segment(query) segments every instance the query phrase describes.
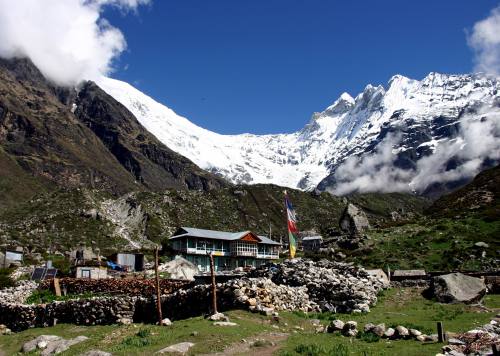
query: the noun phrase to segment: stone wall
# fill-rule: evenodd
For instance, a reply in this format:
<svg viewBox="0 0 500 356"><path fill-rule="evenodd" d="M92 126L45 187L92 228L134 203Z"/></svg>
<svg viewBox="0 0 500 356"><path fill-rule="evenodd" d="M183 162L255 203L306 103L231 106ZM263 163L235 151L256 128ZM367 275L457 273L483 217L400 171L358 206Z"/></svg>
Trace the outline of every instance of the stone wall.
<svg viewBox="0 0 500 356"><path fill-rule="evenodd" d="M0 303L0 324L4 324L13 331L19 331L35 327L45 327L54 325L54 323L69 323L81 325L104 325L117 323L120 319L124 318L133 319L137 300L141 297L112 297L108 298L98 298L87 300L73 300L62 302L53 302L48 304L32 305Z"/></svg>

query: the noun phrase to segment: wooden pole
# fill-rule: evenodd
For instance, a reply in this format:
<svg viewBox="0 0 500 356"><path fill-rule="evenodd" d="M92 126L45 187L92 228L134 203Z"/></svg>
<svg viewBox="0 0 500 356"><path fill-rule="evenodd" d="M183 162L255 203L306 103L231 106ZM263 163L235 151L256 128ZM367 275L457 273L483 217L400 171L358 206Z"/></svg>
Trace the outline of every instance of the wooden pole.
<svg viewBox="0 0 500 356"><path fill-rule="evenodd" d="M493 342L492 347L493 356L500 356L500 351L495 343L494 344Z"/></svg>
<svg viewBox="0 0 500 356"><path fill-rule="evenodd" d="M217 308L216 289L216 283L214 267L214 258L212 253L209 253L210 263L210 267L212 286L212 304L213 314L217 314Z"/></svg>
<svg viewBox="0 0 500 356"><path fill-rule="evenodd" d="M158 323L161 327L163 324L162 312L161 307L161 300L160 295L161 297L160 284L158 266L159 262L158 251L158 247L155 247L155 271L156 287L157 307Z"/></svg>

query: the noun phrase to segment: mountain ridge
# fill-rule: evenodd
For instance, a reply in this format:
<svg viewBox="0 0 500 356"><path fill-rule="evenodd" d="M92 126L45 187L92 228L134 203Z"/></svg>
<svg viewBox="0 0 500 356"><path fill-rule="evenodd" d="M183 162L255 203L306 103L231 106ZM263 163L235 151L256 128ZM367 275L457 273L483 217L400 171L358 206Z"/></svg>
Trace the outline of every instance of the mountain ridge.
<svg viewBox="0 0 500 356"><path fill-rule="evenodd" d="M309 122L300 130L294 133L261 135L246 134L234 135L221 135L198 126L126 83L108 78L99 79L96 83L117 100L127 107L148 130L167 146L192 160L201 167L226 178L235 184L250 184L267 183L306 190L334 190L337 183L336 171L349 157L371 154L390 132L401 133L400 141L394 148L397 152L396 167L415 170L418 159L432 154L442 141L456 138L459 132L460 120L465 114L470 115L478 106L489 105L500 107L499 84L498 79L480 74L441 74L433 72L420 81L394 74L385 86L368 84L363 91L354 98L345 92L331 105L322 112L313 114ZM419 187L418 192L425 192L425 187ZM413 190L407 186L406 191Z"/></svg>

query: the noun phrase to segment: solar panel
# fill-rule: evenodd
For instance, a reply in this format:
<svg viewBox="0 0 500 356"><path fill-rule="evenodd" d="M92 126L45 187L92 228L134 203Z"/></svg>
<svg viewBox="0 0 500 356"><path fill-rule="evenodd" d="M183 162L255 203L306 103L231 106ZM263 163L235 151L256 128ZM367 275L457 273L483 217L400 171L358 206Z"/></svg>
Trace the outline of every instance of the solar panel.
<svg viewBox="0 0 500 356"><path fill-rule="evenodd" d="M42 280L44 277L46 273L46 268L44 267L37 267L32 274L31 279L34 280Z"/></svg>
<svg viewBox="0 0 500 356"><path fill-rule="evenodd" d="M46 271L45 275L43 279L51 279L55 278L55 277L57 273L57 269L53 268L49 268L51 269L46 269Z"/></svg>

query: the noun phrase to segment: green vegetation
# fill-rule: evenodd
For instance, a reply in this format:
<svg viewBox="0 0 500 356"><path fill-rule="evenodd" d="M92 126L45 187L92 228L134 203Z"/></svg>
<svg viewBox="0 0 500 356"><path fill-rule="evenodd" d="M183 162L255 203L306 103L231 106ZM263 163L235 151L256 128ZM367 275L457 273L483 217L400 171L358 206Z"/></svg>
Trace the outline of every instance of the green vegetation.
<svg viewBox="0 0 500 356"><path fill-rule="evenodd" d="M123 214L133 211L139 215L127 222L129 236L138 240L146 237L152 241L165 244L177 227L185 226L232 231L252 230L259 234L268 234L271 226L273 239L286 236L286 225L284 219L283 188L272 185L253 185L249 186L238 186L210 191L190 191L168 190L161 193L139 192L117 199L106 193L94 190L62 190L38 195L30 200L0 212L0 243L9 243L12 239L39 252L48 249L64 252L76 247L81 243L100 248L103 254L114 252L127 242L116 232L122 230L122 226L107 215L102 203L113 206ZM338 229L338 222L347 201L351 200L365 209L374 225L380 225L390 220L390 212L394 210L410 212L414 215L421 215L429 201L407 194L380 194L358 195L347 198L336 197L326 193L316 194L289 189L289 194L300 217L300 228L304 231L315 231L326 236L333 230Z"/></svg>
<svg viewBox="0 0 500 356"><path fill-rule="evenodd" d="M423 218L401 226L391 226L373 230L368 233L371 239L367 248L355 252L345 251L349 255L349 259L368 268L379 268L404 269L421 268L431 271L464 270L477 270L494 269L498 267L496 260L498 256L496 251L500 250L500 242L498 238L500 234L500 221L487 221L474 217L470 217L457 220L449 218L432 219ZM484 242L490 246L487 248L474 246L478 242Z"/></svg>
<svg viewBox="0 0 500 356"><path fill-rule="evenodd" d="M0 289L1 289L14 286L14 281L11 279L10 274L11 274L13 270L10 268L0 268Z"/></svg>
<svg viewBox="0 0 500 356"><path fill-rule="evenodd" d="M54 327L30 329L16 334L0 336L0 349L7 354L14 354L19 351L23 343L43 334L53 334L68 338L84 335L90 339L72 347L61 356L77 355L89 350L96 349L111 352L115 355L148 355L172 344L189 341L195 343L189 354L195 354L219 352L228 347L241 347L242 339L249 340L248 351L242 350L242 354L254 352L259 353L264 349L273 350L274 354L282 356L303 355L321 356L326 355L388 355L402 354L411 356L434 355L439 351L442 345L438 343L423 344L413 340L404 340L390 341L383 339L377 341L375 337L362 333L357 338L349 338L336 334L316 334L311 319L315 319L320 315L286 312L280 313L280 322L276 323L264 316L236 310L227 313L231 320L237 323L238 327L216 327L209 321L200 317L177 321L170 327L150 325L94 326L89 327L59 324ZM500 310L500 295L490 295L485 298L485 305L490 311L478 307L462 305L443 305L424 299L416 289L394 289L386 292L369 314L356 315L338 314L334 316L344 321L353 320L358 321L358 327L361 331L365 323L384 323L388 326L403 325L429 333L435 330L437 321L443 321L446 331L457 332L467 330L486 323ZM276 332L286 333L285 339L278 340L275 347L269 338ZM323 325L327 325L332 314L320 319Z"/></svg>

